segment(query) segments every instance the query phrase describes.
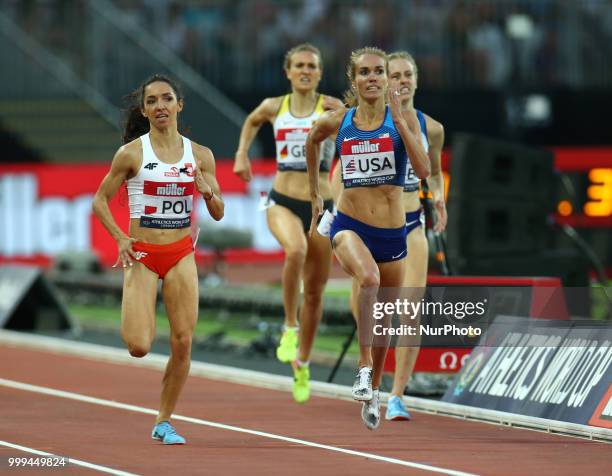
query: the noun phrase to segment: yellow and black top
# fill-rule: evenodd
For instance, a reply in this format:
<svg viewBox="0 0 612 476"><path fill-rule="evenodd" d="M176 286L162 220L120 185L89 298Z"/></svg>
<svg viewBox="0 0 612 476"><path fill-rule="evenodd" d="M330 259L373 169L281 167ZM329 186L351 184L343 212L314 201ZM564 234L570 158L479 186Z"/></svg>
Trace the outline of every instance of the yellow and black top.
<svg viewBox="0 0 612 476"><path fill-rule="evenodd" d="M306 165L305 144L308 133L313 124L321 115L324 111L323 106L324 95L319 95L313 111L307 116L301 117L294 117L290 111L290 94L284 96L273 124L276 144L276 153L277 171L307 171ZM335 150L333 140L326 139L321 145L320 171L329 171Z"/></svg>

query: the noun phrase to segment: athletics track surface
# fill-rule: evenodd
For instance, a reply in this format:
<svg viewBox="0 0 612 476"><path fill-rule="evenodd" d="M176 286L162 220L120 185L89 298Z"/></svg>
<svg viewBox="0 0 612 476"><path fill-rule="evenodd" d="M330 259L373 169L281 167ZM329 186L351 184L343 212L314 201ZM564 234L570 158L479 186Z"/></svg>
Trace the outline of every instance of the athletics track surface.
<svg viewBox="0 0 612 476"><path fill-rule="evenodd" d="M175 427L189 441L186 446L170 447L149 439L160 392L161 370L132 365L107 362L4 343L0 345L0 455L4 474L41 474L40 470L6 469L6 458L10 456L29 456L25 447L67 457L98 467L72 466L59 470L58 474L93 474L100 471L113 474L281 475L285 476L316 475L474 474L511 475L609 474L612 449L610 444L423 413L414 413L412 422L382 422L376 433L365 429L360 418L360 404L333 398L313 396L306 405L296 405L288 392L190 376L176 410Z"/></svg>

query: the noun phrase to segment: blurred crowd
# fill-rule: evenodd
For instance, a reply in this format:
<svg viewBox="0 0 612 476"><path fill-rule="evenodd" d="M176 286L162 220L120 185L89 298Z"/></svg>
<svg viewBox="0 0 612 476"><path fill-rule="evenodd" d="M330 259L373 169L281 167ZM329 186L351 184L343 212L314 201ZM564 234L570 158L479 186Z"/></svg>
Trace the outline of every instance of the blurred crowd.
<svg viewBox="0 0 612 476"><path fill-rule="evenodd" d="M612 0L244 0L112 0L128 22L156 37L180 56L197 71L227 92L285 88L286 82L280 71L285 50L307 40L322 49L326 71L323 86L337 91L346 87L344 69L351 49L367 45L375 45L387 50L406 49L413 53L419 66L421 86L429 89L535 87L609 87L612 80ZM48 44L61 48L63 32L79 26L72 20L85 0L0 0L0 4L28 31L39 33L44 29Z"/></svg>

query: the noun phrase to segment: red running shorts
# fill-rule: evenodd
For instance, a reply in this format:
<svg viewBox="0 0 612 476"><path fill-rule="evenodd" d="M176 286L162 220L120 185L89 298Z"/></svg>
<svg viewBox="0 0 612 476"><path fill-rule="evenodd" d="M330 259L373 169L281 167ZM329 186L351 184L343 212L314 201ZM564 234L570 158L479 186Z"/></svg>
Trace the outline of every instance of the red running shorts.
<svg viewBox="0 0 612 476"><path fill-rule="evenodd" d="M132 246L136 260L141 263L154 272L162 279L163 279L170 269L174 267L181 259L194 251L194 244L190 235L178 241L166 245L135 242Z"/></svg>

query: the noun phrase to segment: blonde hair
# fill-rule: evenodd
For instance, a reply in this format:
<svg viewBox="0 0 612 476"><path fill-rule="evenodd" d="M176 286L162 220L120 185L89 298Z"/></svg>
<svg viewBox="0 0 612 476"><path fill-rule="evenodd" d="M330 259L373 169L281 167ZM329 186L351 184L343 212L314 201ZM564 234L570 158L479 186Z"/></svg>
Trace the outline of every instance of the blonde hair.
<svg viewBox="0 0 612 476"><path fill-rule="evenodd" d="M284 59L284 69L289 69L291 65L291 58L293 54L306 51L317 55L319 68L321 71L323 69L322 58L321 53L319 49L313 45L309 43L302 43L292 48L286 52Z"/></svg>
<svg viewBox="0 0 612 476"><path fill-rule="evenodd" d="M346 74L350 84L352 85L356 74L356 63L360 57L366 54L376 55L384 59L385 63L385 71L388 75L388 70L389 58L385 51L376 47L368 46L353 51L350 56L349 62L347 66ZM354 89L350 88L343 94L344 103L350 107L355 107L358 103L358 98Z"/></svg>
<svg viewBox="0 0 612 476"><path fill-rule="evenodd" d="M414 58L411 54L406 51L402 50L398 51L396 51L389 54L388 56L388 60L389 62L396 59L404 59L410 62L413 66L413 71L416 76L418 73L418 68L416 62Z"/></svg>

